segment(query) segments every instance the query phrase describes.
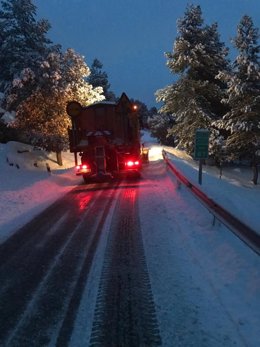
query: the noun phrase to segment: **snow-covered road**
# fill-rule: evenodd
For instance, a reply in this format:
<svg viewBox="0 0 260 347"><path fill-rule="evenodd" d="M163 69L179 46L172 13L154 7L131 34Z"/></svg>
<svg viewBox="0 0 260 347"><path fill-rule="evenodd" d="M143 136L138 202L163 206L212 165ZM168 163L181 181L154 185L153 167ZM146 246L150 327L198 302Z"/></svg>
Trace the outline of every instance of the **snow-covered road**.
<svg viewBox="0 0 260 347"><path fill-rule="evenodd" d="M257 347L260 339L259 329L260 323L260 267L259 257L249 249L227 229L220 224L212 225L213 218L208 212L184 187L179 185L173 175L167 171L161 155L162 147L150 143L150 163L144 167L142 180L131 185L136 190L140 229L159 330L163 346L201 346L214 347L231 345ZM39 167L32 166L37 156L30 150L24 154L17 154L17 148L22 149L20 144L11 144L7 150L7 145L1 145L0 151L1 167L1 179L0 184L1 194L0 205L2 213L0 223L2 243L15 233L16 228L28 221L56 199L81 182L70 169L73 164L72 160L66 157L65 171L55 167L53 159L48 157L38 160ZM105 221L103 231L77 311L69 346L78 347L89 345L104 258L117 198L114 199ZM245 181L233 176L224 177L220 180L210 171L204 172L202 189L215 199L219 199L224 206L247 222L251 220L253 228L259 228L259 187L254 187ZM173 149L175 165L191 180L197 177L196 167L193 162L186 158L179 158ZM83 209L88 205L91 194L91 188L90 193L78 200L78 207ZM47 159L52 166L52 175L48 175L45 166ZM50 332L53 337L48 346L55 346L55 332ZM6 161L7 154L9 160L21 167L10 166ZM19 283L14 291L19 295ZM64 224L67 215L59 223ZM45 243L37 242L41 248ZM14 250L9 249L11 258ZM25 162L24 155L28 156Z"/></svg>
<svg viewBox="0 0 260 347"><path fill-rule="evenodd" d="M185 187L179 186L174 176L168 176L165 166L161 161L151 164L146 172L143 187L140 191L140 214L143 237L150 276L162 339L164 346L257 346L259 341L259 333L258 328L260 323L259 308L260 273L259 268L259 257L249 249L228 230L221 225L212 225L213 219L206 209L195 199Z"/></svg>

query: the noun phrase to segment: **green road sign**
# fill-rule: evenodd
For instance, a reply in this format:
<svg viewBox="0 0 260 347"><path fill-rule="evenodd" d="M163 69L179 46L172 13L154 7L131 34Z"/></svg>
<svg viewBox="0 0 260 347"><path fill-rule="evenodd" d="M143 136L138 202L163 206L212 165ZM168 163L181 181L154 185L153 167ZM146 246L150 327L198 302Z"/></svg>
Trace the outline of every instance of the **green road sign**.
<svg viewBox="0 0 260 347"><path fill-rule="evenodd" d="M208 158L208 153L209 135L209 130L205 129L198 129L196 130L195 141L195 151L194 155L195 159L204 159Z"/></svg>

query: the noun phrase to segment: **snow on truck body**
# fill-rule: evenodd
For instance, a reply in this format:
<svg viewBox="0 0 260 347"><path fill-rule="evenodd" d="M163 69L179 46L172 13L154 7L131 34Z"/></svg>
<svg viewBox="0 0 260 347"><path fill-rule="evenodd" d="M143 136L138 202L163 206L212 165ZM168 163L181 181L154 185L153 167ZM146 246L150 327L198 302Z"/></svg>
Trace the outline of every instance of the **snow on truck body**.
<svg viewBox="0 0 260 347"><path fill-rule="evenodd" d="M124 173L135 173L139 174L141 167L141 152L139 122L136 105L130 102L130 101L124 92L118 102L101 102L85 107L74 101L68 103L67 108L67 112L71 118L72 122L72 127L68 131L69 135L70 151L74 153L76 169L76 174L83 176L85 183L91 178L103 176L113 176ZM78 153L81 158L81 164L78 163Z"/></svg>

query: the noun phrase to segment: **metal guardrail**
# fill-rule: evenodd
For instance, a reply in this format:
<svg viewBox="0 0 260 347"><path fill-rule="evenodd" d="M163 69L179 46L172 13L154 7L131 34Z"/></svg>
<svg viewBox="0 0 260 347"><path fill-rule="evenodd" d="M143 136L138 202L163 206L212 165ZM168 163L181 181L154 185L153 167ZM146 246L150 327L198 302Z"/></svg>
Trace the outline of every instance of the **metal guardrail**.
<svg viewBox="0 0 260 347"><path fill-rule="evenodd" d="M256 253L260 256L260 235L256 231L252 229L230 213L212 199L207 196L207 195L194 185L184 176L179 172L173 164L168 158L165 149L162 154L165 161L171 170L182 183L194 194L213 215L215 219L216 218L220 221L227 227L248 246Z"/></svg>

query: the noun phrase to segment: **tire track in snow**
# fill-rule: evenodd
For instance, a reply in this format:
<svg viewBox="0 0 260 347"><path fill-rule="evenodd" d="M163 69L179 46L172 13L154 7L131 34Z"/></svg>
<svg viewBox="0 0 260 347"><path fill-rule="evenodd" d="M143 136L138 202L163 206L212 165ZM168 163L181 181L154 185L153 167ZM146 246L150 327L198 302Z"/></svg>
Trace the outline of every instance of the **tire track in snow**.
<svg viewBox="0 0 260 347"><path fill-rule="evenodd" d="M112 221L101 279L96 306L94 320L90 342L90 346L159 346L161 343L148 272L145 257L139 219L137 202L138 186L124 186L117 207L117 211Z"/></svg>

